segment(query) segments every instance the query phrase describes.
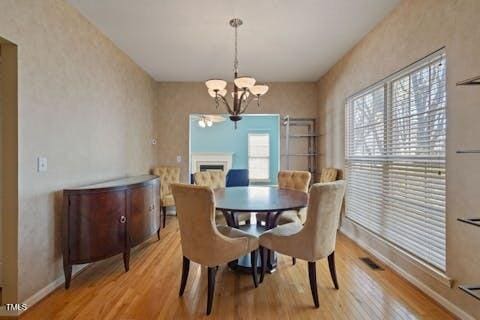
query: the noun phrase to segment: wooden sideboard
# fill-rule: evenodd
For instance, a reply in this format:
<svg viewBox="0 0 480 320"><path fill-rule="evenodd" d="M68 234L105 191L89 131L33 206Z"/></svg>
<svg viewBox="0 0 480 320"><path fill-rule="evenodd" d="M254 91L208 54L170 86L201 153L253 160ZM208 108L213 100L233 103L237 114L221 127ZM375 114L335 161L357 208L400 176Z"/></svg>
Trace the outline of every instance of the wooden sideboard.
<svg viewBox="0 0 480 320"><path fill-rule="evenodd" d="M156 232L159 240L160 236L160 181L157 176L149 175L119 179L73 189L66 189L63 193L64 212L63 219L63 259L65 278L65 287L69 289L72 271L72 265L89 263L110 257L123 252L123 256L125 271L129 270L130 249L146 240Z"/></svg>

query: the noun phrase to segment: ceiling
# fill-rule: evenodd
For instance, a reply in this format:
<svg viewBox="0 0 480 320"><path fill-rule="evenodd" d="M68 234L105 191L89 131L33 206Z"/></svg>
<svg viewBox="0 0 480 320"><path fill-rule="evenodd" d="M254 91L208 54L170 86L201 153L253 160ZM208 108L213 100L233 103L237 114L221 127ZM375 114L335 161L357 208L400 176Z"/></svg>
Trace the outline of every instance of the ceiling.
<svg viewBox="0 0 480 320"><path fill-rule="evenodd" d="M239 68L242 75L250 75L261 81L316 81L398 4L399 0L246 0L239 1L210 0L67 0L157 81L201 81L211 78L233 79L234 29L227 24L230 18L239 17L245 22L239 29Z"/></svg>

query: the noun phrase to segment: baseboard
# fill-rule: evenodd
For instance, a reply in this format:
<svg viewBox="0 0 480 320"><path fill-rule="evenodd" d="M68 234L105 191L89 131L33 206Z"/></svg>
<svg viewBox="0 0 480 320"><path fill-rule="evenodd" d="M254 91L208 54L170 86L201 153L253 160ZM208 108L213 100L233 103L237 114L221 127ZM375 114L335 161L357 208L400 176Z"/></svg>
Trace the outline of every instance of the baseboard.
<svg viewBox="0 0 480 320"><path fill-rule="evenodd" d="M446 309L453 314L461 319L466 320L476 320L450 301L442 296L415 277L383 255L363 241L356 238L343 228L339 231L346 236L383 263L402 277L409 282Z"/></svg>
<svg viewBox="0 0 480 320"><path fill-rule="evenodd" d="M25 304L30 308L36 304L47 296L65 283L65 279L63 275L62 275L46 286L38 291L23 302ZM91 264L84 264L86 265L73 266L72 275L72 279L81 272L87 268ZM29 310L27 310L20 312L20 314Z"/></svg>

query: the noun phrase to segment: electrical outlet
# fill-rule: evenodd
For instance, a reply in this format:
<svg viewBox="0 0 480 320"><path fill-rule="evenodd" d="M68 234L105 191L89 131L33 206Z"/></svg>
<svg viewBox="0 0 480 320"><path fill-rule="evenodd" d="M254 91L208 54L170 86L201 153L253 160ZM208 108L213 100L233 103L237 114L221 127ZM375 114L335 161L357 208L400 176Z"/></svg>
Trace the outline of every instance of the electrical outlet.
<svg viewBox="0 0 480 320"><path fill-rule="evenodd" d="M182 159L183 158L179 155L177 155L177 160L176 158L177 162L177 163L181 163Z"/></svg>
<svg viewBox="0 0 480 320"><path fill-rule="evenodd" d="M48 162L46 157L38 157L37 160L37 172L46 172L48 168Z"/></svg>

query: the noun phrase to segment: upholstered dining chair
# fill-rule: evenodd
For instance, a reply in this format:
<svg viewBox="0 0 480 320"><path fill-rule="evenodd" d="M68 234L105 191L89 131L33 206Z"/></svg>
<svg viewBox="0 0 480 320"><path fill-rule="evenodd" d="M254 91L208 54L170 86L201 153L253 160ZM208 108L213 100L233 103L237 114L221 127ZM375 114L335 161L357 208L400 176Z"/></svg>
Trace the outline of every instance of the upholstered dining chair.
<svg viewBox="0 0 480 320"><path fill-rule="evenodd" d="M337 180L338 174L338 169L334 168L322 168L321 170L320 179L320 183L332 182Z"/></svg>
<svg viewBox="0 0 480 320"><path fill-rule="evenodd" d="M250 253L252 264L256 265L257 260L258 238L240 230L224 226L215 226L215 202L213 190L209 187L184 184L172 184L172 190L176 205L180 233L183 258L183 267L179 295L183 295L188 277L190 260L208 268L208 282L207 315L211 313L215 283L215 277L218 266L227 263ZM254 286L258 285L256 268L252 268L252 274Z"/></svg>
<svg viewBox="0 0 480 320"><path fill-rule="evenodd" d="M174 198L173 197L170 186L171 183L179 183L180 177L180 167L170 167L164 166L162 167L158 167L153 169L153 174L160 177L160 205L162 210L163 216L163 228L166 224L166 209L171 206L175 206Z"/></svg>
<svg viewBox="0 0 480 320"><path fill-rule="evenodd" d="M193 176L194 184L201 186L206 186L212 189L225 188L226 184L226 177L224 171L216 170L211 170L209 171L203 171L194 173ZM235 213L235 222L237 225L241 222L249 223L250 217L250 213L247 212L243 213ZM222 212L220 211L216 211L216 218L215 220L218 225L226 225L226 221Z"/></svg>
<svg viewBox="0 0 480 320"><path fill-rule="evenodd" d="M295 190L303 192L308 193L308 190L311 178L311 173L307 171L281 170L283 171L279 171L277 178L278 182L278 187L282 189L288 189ZM278 224L283 224L295 222L298 223L303 223L306 218L306 208L298 210L291 210L283 212L279 217ZM266 222L267 213L257 213L256 218L258 223Z"/></svg>
<svg viewBox="0 0 480 320"><path fill-rule="evenodd" d="M322 168L321 171L320 179L319 183L324 183L336 181L336 180L338 176L338 169L334 168ZM300 216L301 222L303 225L305 223L306 219L307 208L303 208L300 212L301 212ZM292 264L295 265L296 263L296 258L292 256Z"/></svg>
<svg viewBox="0 0 480 320"><path fill-rule="evenodd" d="M230 169L227 174L226 177L226 187L234 187L245 186L249 186L249 170L247 169Z"/></svg>
<svg viewBox="0 0 480 320"><path fill-rule="evenodd" d="M264 233L260 237L260 249L262 264L262 271L260 281L262 283L265 272L267 261L267 256L271 250L287 255L308 261L308 267L310 286L315 307L319 307L316 277L316 261L324 258L328 258L329 268L333 283L337 290L339 287L336 274L334 253L335 251L336 235L342 203L345 191L345 182L342 180L328 183L318 183L311 186L308 207L308 212L305 224L292 223L279 226Z"/></svg>

